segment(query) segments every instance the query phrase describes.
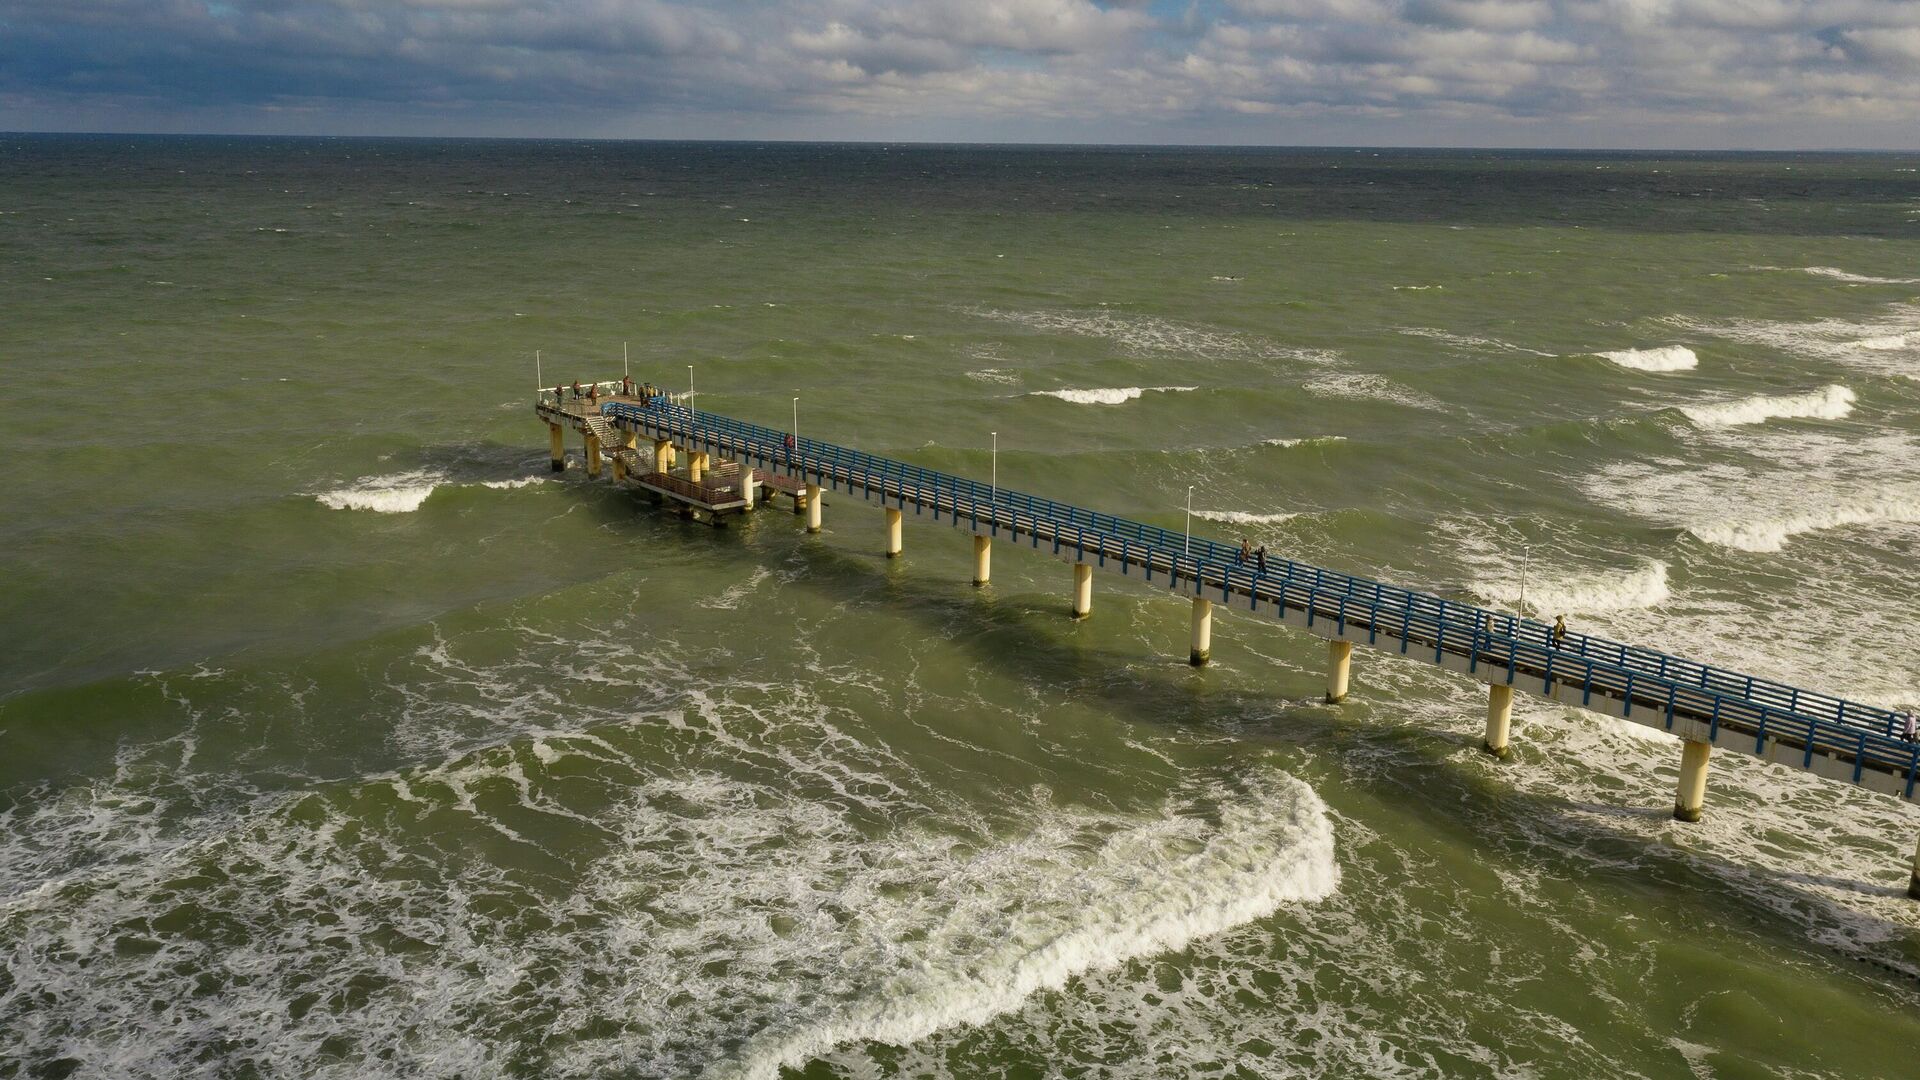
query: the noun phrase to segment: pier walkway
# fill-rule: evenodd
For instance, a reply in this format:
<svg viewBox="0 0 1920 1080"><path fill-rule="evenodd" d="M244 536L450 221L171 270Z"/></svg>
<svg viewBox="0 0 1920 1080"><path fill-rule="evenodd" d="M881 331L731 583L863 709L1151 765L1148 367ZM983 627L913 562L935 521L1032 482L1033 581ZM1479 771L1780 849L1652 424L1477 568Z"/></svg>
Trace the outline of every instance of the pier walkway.
<svg viewBox="0 0 1920 1080"><path fill-rule="evenodd" d="M1450 669L1489 685L1486 750L1506 757L1512 694L1517 691L1670 732L1682 740L1681 773L1674 817L1691 822L1701 815L1711 749L1735 751L1914 802L1920 775L1920 746L1903 739L1889 710L1594 636L1569 632L1556 644L1548 624L1284 558L1268 556L1264 571L1242 560L1237 547L694 409L668 395L556 401L549 391L535 406L553 430L556 468L562 423L583 432L609 424L627 444L650 438L657 456L732 460L791 491L814 532L822 526L822 491L852 496L885 510L887 555L901 551L901 523L906 513L973 533L976 584L987 583L994 539L1035 550L1073 565L1072 615L1090 614L1092 572L1115 574L1192 597L1192 663L1208 662L1214 604L1269 618L1329 640L1327 701L1338 704L1347 695L1351 655L1355 644ZM1920 898L1920 849L1916 849L1911 891Z"/></svg>

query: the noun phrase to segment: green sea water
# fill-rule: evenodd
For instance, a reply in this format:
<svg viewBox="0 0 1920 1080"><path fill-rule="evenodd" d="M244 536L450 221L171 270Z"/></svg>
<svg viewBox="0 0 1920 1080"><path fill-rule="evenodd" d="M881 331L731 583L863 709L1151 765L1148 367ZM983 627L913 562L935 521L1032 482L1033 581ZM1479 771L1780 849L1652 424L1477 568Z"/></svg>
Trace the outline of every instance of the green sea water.
<svg viewBox="0 0 1920 1080"><path fill-rule="evenodd" d="M1223 611L1208 669L1187 666L1185 600L1102 576L1089 621L1070 621L1067 569L1009 547L976 590L965 535L909 517L903 559L884 559L878 513L831 499L818 537L782 509L720 531L669 516L580 466L552 475L534 385L632 373L759 424L818 437L1168 527L1195 532L1488 605L1567 615L1575 627L1886 706L1920 701L1913 618L1920 539L1920 156L1638 155L0 136L0 641L0 1077L1266 1077L1908 1077L1920 1070L1920 907L1904 895L1920 814L1891 799L1722 753L1699 825L1670 820L1679 746L1663 734L1530 700L1516 703L1513 760L1479 753L1484 693L1465 679L1361 649L1348 703L1326 707L1321 640Z"/></svg>

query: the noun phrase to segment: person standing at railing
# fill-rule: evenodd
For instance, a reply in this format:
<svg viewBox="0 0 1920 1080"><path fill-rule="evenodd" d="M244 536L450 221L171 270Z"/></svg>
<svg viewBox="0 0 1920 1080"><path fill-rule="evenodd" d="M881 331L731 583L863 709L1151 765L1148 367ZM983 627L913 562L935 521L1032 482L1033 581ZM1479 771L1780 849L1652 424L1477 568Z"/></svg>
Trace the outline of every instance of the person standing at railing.
<svg viewBox="0 0 1920 1080"><path fill-rule="evenodd" d="M1256 572L1261 575L1264 575L1266 571L1266 549L1264 544L1255 549L1253 553L1256 566Z"/></svg>
<svg viewBox="0 0 1920 1080"><path fill-rule="evenodd" d="M1243 565L1249 561L1252 554L1252 546L1248 539L1243 537L1239 551L1236 557L1236 563Z"/></svg>
<svg viewBox="0 0 1920 1080"><path fill-rule="evenodd" d="M1562 648L1568 633L1565 623L1565 614L1559 614L1556 618L1550 634L1551 646L1556 649Z"/></svg>
<svg viewBox="0 0 1920 1080"><path fill-rule="evenodd" d="M1895 719L1900 722L1901 736L1910 743L1920 739L1920 716L1909 710L1898 714Z"/></svg>

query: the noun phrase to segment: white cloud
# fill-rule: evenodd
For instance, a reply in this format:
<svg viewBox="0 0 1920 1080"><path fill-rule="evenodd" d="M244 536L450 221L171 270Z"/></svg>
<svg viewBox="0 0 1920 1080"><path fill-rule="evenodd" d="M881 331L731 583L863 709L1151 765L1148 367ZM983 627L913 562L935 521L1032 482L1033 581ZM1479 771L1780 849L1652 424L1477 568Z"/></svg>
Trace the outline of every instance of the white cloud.
<svg viewBox="0 0 1920 1080"><path fill-rule="evenodd" d="M1393 132L1491 142L1527 141L1571 120L1604 131L1609 117L1632 118L1632 130L1717 135L1714 118L1741 119L1851 144L1920 141L1910 118L1920 103L1920 0L1230 0L1159 21L1143 0L792 0L778 5L732 0L345 0L0 0L0 126L37 127L60 108L307 110L313 115L364 115L370 101L414 116L621 116L645 130L649 117L708 118L739 129L794 134L797 120L831 131L836 118L896 118L906 133L998 138L1059 118L1076 137L1133 141L1145 130L1176 139L1188 131L1286 142L1291 121L1352 121L1349 139L1387 141Z"/></svg>

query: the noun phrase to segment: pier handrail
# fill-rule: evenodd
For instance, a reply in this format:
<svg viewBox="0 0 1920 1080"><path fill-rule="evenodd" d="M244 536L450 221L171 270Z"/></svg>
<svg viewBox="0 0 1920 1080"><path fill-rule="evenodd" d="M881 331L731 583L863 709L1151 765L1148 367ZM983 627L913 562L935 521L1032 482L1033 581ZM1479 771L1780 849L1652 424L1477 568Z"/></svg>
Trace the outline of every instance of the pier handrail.
<svg viewBox="0 0 1920 1080"><path fill-rule="evenodd" d="M1470 664L1502 661L1516 675L1522 670L1564 685L1576 684L1626 701L1628 710L1643 704L1666 709L1669 728L1675 710L1761 732L1760 737L1804 742L1810 759L1816 745L1844 751L1860 767L1869 762L1906 774L1909 795L1920 770L1920 747L1896 736L1892 711L1704 664L1654 650L1570 631L1556 649L1549 624L1272 555L1264 575L1241 561L1236 547L1063 503L676 404L662 395L643 407L614 401L601 405L603 415L675 429L691 439L729 444L824 485L892 483L894 495L947 500L949 511L1034 533L1046 528L1059 550L1063 525L1074 528L1081 551L1092 550L1190 581L1197 596L1217 587L1225 603L1236 593L1280 603L1362 628L1375 638L1384 629L1406 649L1416 631L1429 648L1470 658Z"/></svg>

